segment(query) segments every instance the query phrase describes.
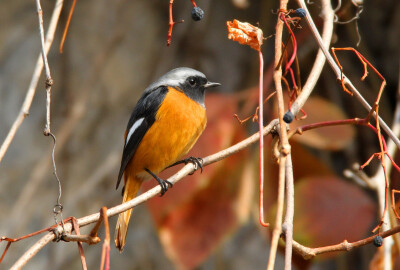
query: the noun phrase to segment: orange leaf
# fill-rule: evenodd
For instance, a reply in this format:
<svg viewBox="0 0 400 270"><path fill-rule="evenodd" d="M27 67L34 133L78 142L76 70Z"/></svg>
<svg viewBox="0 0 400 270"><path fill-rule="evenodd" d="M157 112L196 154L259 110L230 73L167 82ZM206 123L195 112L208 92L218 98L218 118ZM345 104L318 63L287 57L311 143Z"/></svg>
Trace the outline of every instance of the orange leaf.
<svg viewBox="0 0 400 270"><path fill-rule="evenodd" d="M251 23L244 22L244 23L234 19L233 22L227 20L228 32L228 38L238 42L243 45L248 45L255 50L260 51L260 48L263 42L263 33L261 29L250 24Z"/></svg>

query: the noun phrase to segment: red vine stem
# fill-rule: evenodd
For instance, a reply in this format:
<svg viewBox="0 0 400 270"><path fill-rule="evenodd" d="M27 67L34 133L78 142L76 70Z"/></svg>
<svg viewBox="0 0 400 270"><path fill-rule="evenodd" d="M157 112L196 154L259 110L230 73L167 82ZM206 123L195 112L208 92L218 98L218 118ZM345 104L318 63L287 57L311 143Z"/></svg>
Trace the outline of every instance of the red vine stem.
<svg viewBox="0 0 400 270"><path fill-rule="evenodd" d="M297 51L297 42L293 32L291 28L287 22L285 15L281 11L280 18L282 19L286 26L289 31L292 38L293 46L293 50L292 55L290 59L285 68L285 74L291 66L295 59Z"/></svg>
<svg viewBox="0 0 400 270"><path fill-rule="evenodd" d="M264 210L263 206L264 198L263 200L264 180L264 153L263 149L264 147L264 143L263 136L259 136L259 158L260 162L259 169L260 178L259 211L259 219L260 223L263 227L267 227L270 225L264 221ZM262 134L263 126L263 70L264 65L263 60L263 56L261 50L259 52L259 61L260 65L259 72L259 122L258 120L260 134Z"/></svg>
<svg viewBox="0 0 400 270"><path fill-rule="evenodd" d="M63 47L65 42L66 36L67 35L70 23L75 7L76 3L76 0L74 0L71 7L68 17L63 34L62 39L60 45L59 52L62 53L63 53Z"/></svg>

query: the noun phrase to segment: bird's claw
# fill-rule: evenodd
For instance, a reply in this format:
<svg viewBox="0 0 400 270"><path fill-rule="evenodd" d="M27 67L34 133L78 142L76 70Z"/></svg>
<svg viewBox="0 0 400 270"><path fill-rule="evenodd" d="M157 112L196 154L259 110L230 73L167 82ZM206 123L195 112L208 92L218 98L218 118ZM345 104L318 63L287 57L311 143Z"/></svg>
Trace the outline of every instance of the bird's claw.
<svg viewBox="0 0 400 270"><path fill-rule="evenodd" d="M163 196L166 192L169 189L167 188L172 188L173 186L173 185L170 181L166 180L163 180L160 182L161 190L160 196Z"/></svg>
<svg viewBox="0 0 400 270"><path fill-rule="evenodd" d="M194 174L194 172L200 168L202 174L203 170L203 159L199 157L198 158L194 157L189 157L189 158L185 160L185 165L189 163L190 161L194 166L194 170L193 172L188 175L190 175Z"/></svg>

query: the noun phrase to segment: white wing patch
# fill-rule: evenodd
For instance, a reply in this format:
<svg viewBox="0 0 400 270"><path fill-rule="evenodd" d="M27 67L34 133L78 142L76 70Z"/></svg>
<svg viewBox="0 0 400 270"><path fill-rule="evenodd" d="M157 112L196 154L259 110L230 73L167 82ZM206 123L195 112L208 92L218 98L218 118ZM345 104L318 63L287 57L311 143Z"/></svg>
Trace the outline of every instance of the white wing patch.
<svg viewBox="0 0 400 270"><path fill-rule="evenodd" d="M125 146L127 145L130 139L130 138L138 127L141 125L144 119L145 118L141 118L137 120L132 126L129 131L126 139Z"/></svg>

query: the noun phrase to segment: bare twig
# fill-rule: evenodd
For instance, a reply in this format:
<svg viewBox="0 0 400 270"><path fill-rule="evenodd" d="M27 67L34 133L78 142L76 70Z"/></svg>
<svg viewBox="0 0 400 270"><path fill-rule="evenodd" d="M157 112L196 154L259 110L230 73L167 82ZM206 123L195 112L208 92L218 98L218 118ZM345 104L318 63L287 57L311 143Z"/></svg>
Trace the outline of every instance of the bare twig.
<svg viewBox="0 0 400 270"><path fill-rule="evenodd" d="M285 171L286 169L286 211L285 215L284 224L282 225L282 229L285 234L286 243L285 248L285 269L291 269L292 261L292 257L293 235L293 229L294 207L294 185L293 170L291 154L288 154L286 161L286 166Z"/></svg>
<svg viewBox="0 0 400 270"><path fill-rule="evenodd" d="M83 270L87 270L87 265L86 260L83 249L81 241L77 241L78 248L80 255L82 267ZM73 229L75 230L77 236L80 236L80 229L78 223L77 225L77 220L74 218L72 218Z"/></svg>
<svg viewBox="0 0 400 270"><path fill-rule="evenodd" d="M24 102L18 115L8 133L6 138L0 148L0 162L1 162L13 139L17 131L24 120L28 116L32 101L36 91L37 84L43 68L43 64L42 53L41 53L38 58L26 96ZM55 32L57 26L63 3L63 0L57 0L53 12L49 25L47 32L43 55L47 55L49 51L52 44Z"/></svg>
<svg viewBox="0 0 400 270"><path fill-rule="evenodd" d="M50 113L51 91L51 87L53 84L53 80L52 80L46 52L45 47L44 29L43 26L43 12L41 7L40 0L36 0L36 2L39 24L39 29L41 44L42 56L44 64L46 76L46 124L44 132L44 133L47 137L51 131L50 130Z"/></svg>
<svg viewBox="0 0 400 270"><path fill-rule="evenodd" d="M286 155L290 154L290 147L287 135L286 124L283 120L284 112L284 105L282 89L282 71L280 63L280 59L282 54L282 41L283 23L278 13L278 17L275 32L275 68L273 76L275 87L277 93L278 111L279 123L280 127L279 131L281 146L279 158L279 173L278 196L276 217L272 237L267 270L273 270L274 268L275 261L278 243L281 232L284 198L285 174ZM280 10L286 10L288 0L280 0Z"/></svg>
<svg viewBox="0 0 400 270"><path fill-rule="evenodd" d="M104 221L105 233L105 237L102 249L101 263L100 270L104 270L102 269L109 270L110 268L110 235L109 224L107 214L107 208L105 207L104 206L101 210L101 216L103 217Z"/></svg>
<svg viewBox="0 0 400 270"><path fill-rule="evenodd" d="M260 136L259 139L259 187L260 185L259 194L259 220L260 224L264 227L268 227L269 223L265 222L264 215L264 158L264 136ZM263 116L264 112L263 107L263 75L264 65L263 56L261 50L257 53L259 53L259 62L260 66L259 71L259 95L258 118L259 132L261 133L263 129Z"/></svg>
<svg viewBox="0 0 400 270"><path fill-rule="evenodd" d="M293 249L305 259L307 260L312 258L320 254L332 252L343 251L349 251L354 248L369 244L374 241L375 236L373 236L354 242L349 242L345 240L341 243L335 245L327 246L323 247L313 248L306 247L300 244L293 240ZM394 228L383 232L379 235L383 238L393 235L400 232L400 225Z"/></svg>
<svg viewBox="0 0 400 270"><path fill-rule="evenodd" d="M37 12L38 13L39 27L40 38L41 42L42 56L44 64L46 76L46 80L45 84L46 90L46 122L44 132L44 136L51 136L53 140L53 147L51 156L52 158L53 169L53 173L57 181L58 185L58 195L55 206L53 207L54 219L56 224L58 224L57 216L60 215L63 221L62 213L63 207L60 201L62 192L61 183L57 173L56 167L55 158L56 136L51 133L50 124L51 123L50 118L51 91L53 83L53 79L52 79L47 57L45 50L45 43L43 23L43 12L41 7L40 0L36 0ZM80 246L80 251L83 252L83 251ZM61 222L63 227L65 225ZM80 245L78 241L78 246Z"/></svg>
<svg viewBox="0 0 400 270"><path fill-rule="evenodd" d="M259 140L259 134L258 132L242 141L228 148L218 152L203 159L203 166L211 164L223 159L240 151ZM157 195L161 192L161 188L158 184L157 186L127 202L114 207L107 210L107 215L109 218L134 207L139 204L140 204ZM31 259L36 255L38 251L55 238L55 234L52 231L44 236L23 254L14 265L12 269L20 269ZM175 183L179 181L184 177L193 172L195 169L194 164L190 163L186 165L179 171L168 179L171 183ZM78 225L82 227L98 221L100 217L99 212L94 214L77 219ZM263 131L264 136L270 133L274 129L278 122L279 121L275 119L266 126ZM71 224L67 223L64 227L64 233L69 234L72 228ZM58 226L56 230L60 233L62 233L62 227Z"/></svg>

